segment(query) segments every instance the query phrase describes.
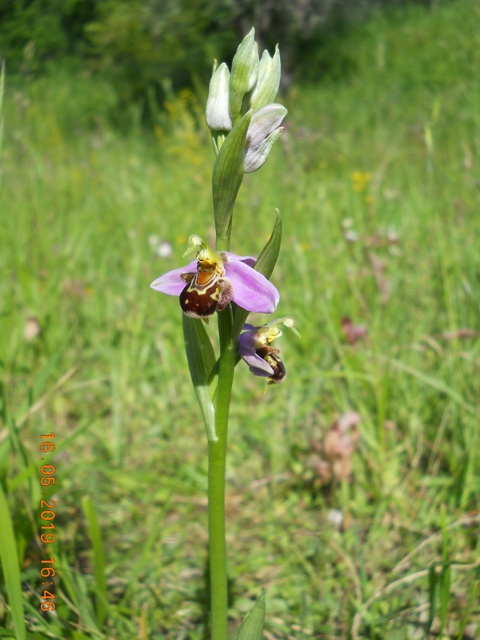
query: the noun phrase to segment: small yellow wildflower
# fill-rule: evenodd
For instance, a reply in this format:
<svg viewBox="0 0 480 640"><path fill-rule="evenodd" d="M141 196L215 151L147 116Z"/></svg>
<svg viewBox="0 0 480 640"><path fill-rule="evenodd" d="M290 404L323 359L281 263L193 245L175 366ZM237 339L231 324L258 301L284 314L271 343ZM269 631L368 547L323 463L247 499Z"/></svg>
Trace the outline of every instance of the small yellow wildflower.
<svg viewBox="0 0 480 640"><path fill-rule="evenodd" d="M352 182L353 188L356 192L360 193L366 190L369 184L372 179L371 173L367 172L358 171L354 171L351 175Z"/></svg>

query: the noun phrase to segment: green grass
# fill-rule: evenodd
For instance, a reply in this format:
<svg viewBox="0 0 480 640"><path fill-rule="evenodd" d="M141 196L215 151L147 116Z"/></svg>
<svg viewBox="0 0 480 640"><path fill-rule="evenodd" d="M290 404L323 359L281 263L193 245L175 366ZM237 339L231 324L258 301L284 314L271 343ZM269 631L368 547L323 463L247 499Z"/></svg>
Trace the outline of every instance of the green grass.
<svg viewBox="0 0 480 640"><path fill-rule="evenodd" d="M480 130L480 15L474 1L459 0L429 11L419 9L374 19L338 43L341 54L353 64L345 79L319 78L315 86L293 86L286 98L289 128L266 166L244 180L235 214L232 250L255 255L262 249L279 207L283 214L284 244L272 279L282 293L278 314L295 316L302 340L286 330L279 346L289 375L284 385L268 389L240 363L236 375L230 432L227 499L232 631L265 587L267 639L339 638L410 639L429 637L474 638L479 629L479 430L480 192L478 185ZM155 137L140 133L132 109L130 134L119 135L108 123L115 97L108 84L95 78L61 76L6 85L4 138L0 174L0 367L0 480L7 496L20 563L27 638L204 640L206 625L206 441L183 350L180 310L177 301L154 293L147 285L164 271L180 265L189 233L212 236L210 178L213 154L194 96L172 98L169 120L160 121ZM322 481L322 445L331 425L350 409L361 415L350 476ZM10 637L20 606L9 565L0 586L0 637ZM55 557L56 613L40 615L41 559ZM40 499L55 500L57 542L46 547L40 541ZM40 495L39 466L49 462L56 466L56 485ZM54 431L57 448L50 460L40 461L40 435ZM346 316L369 334L350 344L341 325ZM156 257L154 247L159 239L172 243L171 258ZM28 318L35 318L42 332L29 342L24 333ZM342 512L343 525L331 524L332 509Z"/></svg>

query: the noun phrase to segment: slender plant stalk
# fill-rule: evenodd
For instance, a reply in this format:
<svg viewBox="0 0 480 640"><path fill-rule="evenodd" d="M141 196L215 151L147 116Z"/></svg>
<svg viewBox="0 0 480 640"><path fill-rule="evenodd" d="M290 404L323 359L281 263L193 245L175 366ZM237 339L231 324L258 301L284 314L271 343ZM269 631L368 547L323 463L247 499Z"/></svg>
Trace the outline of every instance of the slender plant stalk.
<svg viewBox="0 0 480 640"><path fill-rule="evenodd" d="M209 525L210 590L211 604L211 640L228 640L228 593L225 520L225 478L229 413L235 365L235 352L232 334L232 311L229 307L217 315L220 345L220 356L215 421L216 441L209 441L208 491ZM222 239L217 236L216 250L229 250L230 234L226 238Z"/></svg>
<svg viewBox="0 0 480 640"><path fill-rule="evenodd" d="M220 340L222 347L220 357L215 421L217 440L209 442L208 500L209 506L209 547L210 569L211 617L211 640L227 640L227 622L228 596L225 527L225 476L229 411L234 374L235 358L234 344L232 338L232 315L229 308L218 315Z"/></svg>
<svg viewBox="0 0 480 640"><path fill-rule="evenodd" d="M224 489L225 485L225 466L226 452L225 441L209 441L209 485L208 489L209 509L209 542L210 576L211 620L211 640L227 640L227 614L228 602L226 564L225 519Z"/></svg>

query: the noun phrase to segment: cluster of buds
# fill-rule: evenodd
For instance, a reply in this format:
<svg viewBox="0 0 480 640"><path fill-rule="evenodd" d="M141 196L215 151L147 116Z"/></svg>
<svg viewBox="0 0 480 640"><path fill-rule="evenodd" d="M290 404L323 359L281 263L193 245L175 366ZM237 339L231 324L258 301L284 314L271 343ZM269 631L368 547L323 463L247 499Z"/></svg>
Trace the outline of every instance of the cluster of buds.
<svg viewBox="0 0 480 640"><path fill-rule="evenodd" d="M265 162L273 146L283 131L281 124L288 110L282 105L275 102L279 87L281 72L280 54L277 46L272 58L266 49L259 60L258 45L254 39L255 33L253 27L239 46L233 59L231 72L225 62L219 65L215 62L211 80L206 108L206 121L211 131L215 151L218 152L228 133L243 115L250 112L251 118L245 142L245 150L244 173L250 173L260 168Z"/></svg>

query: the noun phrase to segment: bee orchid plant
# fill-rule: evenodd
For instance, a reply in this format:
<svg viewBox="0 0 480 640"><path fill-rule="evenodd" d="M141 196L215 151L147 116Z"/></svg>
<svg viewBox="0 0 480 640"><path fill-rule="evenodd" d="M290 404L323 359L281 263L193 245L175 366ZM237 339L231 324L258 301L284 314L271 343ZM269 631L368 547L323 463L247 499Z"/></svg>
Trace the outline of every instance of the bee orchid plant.
<svg viewBox="0 0 480 640"><path fill-rule="evenodd" d="M210 588L210 637L214 640L228 640L225 520L225 473L229 411L235 366L242 358L254 375L265 377L268 383L281 383L287 374L278 350L270 345L281 333L280 324L293 329L294 323L291 318L282 318L257 327L245 323L250 312L269 314L274 312L279 301L279 292L269 280L279 255L282 231L281 218L278 212L271 236L257 259L230 252L233 209L245 173L256 171L264 164L283 130L281 124L288 110L275 102L280 82L281 66L278 46L272 57L266 50L260 58L253 28L238 46L230 71L225 63L214 64L206 108L206 120L211 132L215 158L212 180L213 208L217 244L213 249L198 235L190 235L186 255L194 254L194 260L159 277L150 285L154 290L178 298L182 313L187 358L191 376L207 432L209 457L208 485ZM235 636L237 640L260 640L263 633L265 606L263 593L243 622ZM204 324L217 314L220 352L217 358Z"/></svg>

